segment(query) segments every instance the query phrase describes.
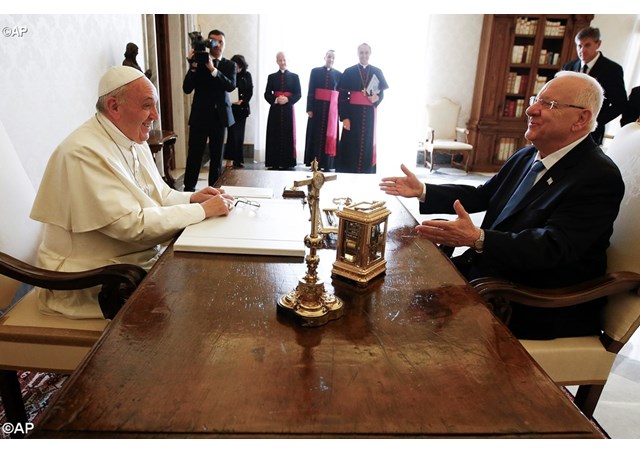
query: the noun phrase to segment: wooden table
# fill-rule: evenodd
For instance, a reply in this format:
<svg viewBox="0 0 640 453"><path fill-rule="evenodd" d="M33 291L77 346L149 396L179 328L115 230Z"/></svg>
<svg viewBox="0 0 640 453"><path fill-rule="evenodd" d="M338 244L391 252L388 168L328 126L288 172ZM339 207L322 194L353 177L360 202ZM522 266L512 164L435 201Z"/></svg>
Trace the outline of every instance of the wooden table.
<svg viewBox="0 0 640 453"><path fill-rule="evenodd" d="M358 182L364 200L385 199L390 211L386 274L364 290L329 275L336 251L321 250L319 272L328 287L345 301L345 316L320 327L303 328L287 316L277 314L276 299L294 289L307 268L301 259L274 257L176 252L169 248L38 422L32 437L532 437L599 437L594 428L541 370L434 245L413 235L414 219L396 199L383 194L377 187L379 176L339 174L337 182L326 183L324 189L354 196L347 183ZM222 178L222 184L273 187L276 194L307 173L227 170Z"/></svg>

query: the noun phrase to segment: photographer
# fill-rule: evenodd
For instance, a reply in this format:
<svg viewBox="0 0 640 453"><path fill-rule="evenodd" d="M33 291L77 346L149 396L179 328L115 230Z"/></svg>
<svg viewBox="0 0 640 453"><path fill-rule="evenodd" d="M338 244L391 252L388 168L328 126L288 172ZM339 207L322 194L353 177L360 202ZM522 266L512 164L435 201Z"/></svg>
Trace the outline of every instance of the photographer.
<svg viewBox="0 0 640 453"><path fill-rule="evenodd" d="M184 181L184 190L194 192L202 162L203 153L208 140L209 144L210 162L208 184L213 186L222 173L222 153L226 128L235 124L228 93L234 90L236 85L236 63L222 57L225 45L225 34L219 30L211 30L206 40L197 32L190 33L192 47L188 59L190 65L183 83L183 92L190 95L195 89L189 120L189 138L188 153Z"/></svg>

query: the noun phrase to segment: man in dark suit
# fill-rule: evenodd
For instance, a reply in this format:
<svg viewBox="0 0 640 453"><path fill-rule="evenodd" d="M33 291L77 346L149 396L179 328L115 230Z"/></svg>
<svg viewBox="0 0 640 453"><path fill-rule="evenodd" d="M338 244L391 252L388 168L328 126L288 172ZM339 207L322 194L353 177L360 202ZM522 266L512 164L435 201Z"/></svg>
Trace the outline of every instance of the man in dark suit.
<svg viewBox="0 0 640 453"><path fill-rule="evenodd" d="M183 82L183 90L185 94L191 94L195 89L189 120L189 145L184 180L185 191L194 191L202 163L202 157L208 138L210 159L209 167L208 184L212 186L222 173L222 160L224 139L226 128L235 124L228 92L235 90L236 82L236 63L221 57L225 46L225 34L219 30L212 30L208 36L209 52L197 52L192 48L188 59L190 67Z"/></svg>
<svg viewBox="0 0 640 453"><path fill-rule="evenodd" d="M590 136L603 99L602 88L595 80L585 74L563 71L545 85L526 111L529 125L524 136L534 145L525 147L508 159L498 173L481 186L423 184L403 165L405 176L383 178L379 187L388 194L420 198L420 213L455 213L458 217L453 221L425 221L415 229L417 234L436 243L454 247L467 246L471 248L453 260L461 272L470 280L480 277L496 277L539 288L556 288L579 283L604 274L607 266L606 251L624 191L624 185L618 168L602 151ZM563 309L542 309L513 304L509 327L518 338L548 338L599 334L599 312L605 301L601 300ZM537 169L529 191L516 190L531 169ZM474 225L468 212L487 212L480 228ZM517 192L527 193L516 203L511 202Z"/></svg>
<svg viewBox="0 0 640 453"><path fill-rule="evenodd" d="M603 86L605 99L601 111L597 118L598 125L592 135L597 144L602 144L604 133L605 125L617 117L622 113L627 100L622 67L613 61L605 57L599 50L601 43L599 28L587 27L577 33L575 39L576 47L579 58L563 65L562 69L578 72L585 72L596 79Z"/></svg>
<svg viewBox="0 0 640 453"><path fill-rule="evenodd" d="M636 86L638 87L633 88L630 94L620 121L621 126L626 126L625 125L639 120L640 116L640 86Z"/></svg>

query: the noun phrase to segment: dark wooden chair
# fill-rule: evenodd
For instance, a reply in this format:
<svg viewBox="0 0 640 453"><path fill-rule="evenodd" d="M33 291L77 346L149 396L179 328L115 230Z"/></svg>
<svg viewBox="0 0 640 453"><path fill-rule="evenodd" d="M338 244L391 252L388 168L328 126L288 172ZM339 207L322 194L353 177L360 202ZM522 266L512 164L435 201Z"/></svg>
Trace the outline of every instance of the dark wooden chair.
<svg viewBox="0 0 640 453"><path fill-rule="evenodd" d="M177 140L177 136L173 131L161 130L152 130L147 142L154 157L162 150L162 155L164 174L163 178L170 187L175 189L175 180L171 174L171 170L175 170L175 153L174 146Z"/></svg>
<svg viewBox="0 0 640 453"><path fill-rule="evenodd" d="M116 264L93 270L73 273L49 271L32 266L41 235L42 225L28 218L35 195L35 191L23 168L4 128L0 122L0 159L3 164L3 176L0 180L0 193L6 194L0 202L0 315L0 395L8 421L15 427L19 422L24 429L27 418L16 371L21 370L46 371L69 373L74 370L100 336L109 322L105 319L86 319L74 320L61 317L44 315L39 310L34 291L29 291L19 299L16 293L26 284L54 290L73 290L98 286L102 287L99 298L102 311L107 319L111 319L147 273L141 267L127 264Z"/></svg>
<svg viewBox="0 0 640 453"><path fill-rule="evenodd" d="M521 340L522 344L553 380L560 385L579 385L575 402L585 415L592 416L605 385L617 354L629 340L640 324L640 245L637 234L640 216L640 124L631 123L618 132L607 152L621 170L626 188L619 214L614 224L614 230L608 252L608 275L570 288L547 290L523 287L506 281L487 278L473 280L472 284L487 301L511 301L533 306L562 307L581 303L605 296L609 299L602 316L602 334L598 336L567 338L548 340Z"/></svg>

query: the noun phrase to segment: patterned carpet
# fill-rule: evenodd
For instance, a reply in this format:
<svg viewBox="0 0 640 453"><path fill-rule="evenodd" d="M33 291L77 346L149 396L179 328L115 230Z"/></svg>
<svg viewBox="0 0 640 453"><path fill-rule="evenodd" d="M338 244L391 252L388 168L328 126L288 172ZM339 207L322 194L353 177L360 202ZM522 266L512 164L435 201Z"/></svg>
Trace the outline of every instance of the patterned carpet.
<svg viewBox="0 0 640 453"><path fill-rule="evenodd" d="M33 423L47 406L53 397L61 388L69 375L51 373L22 371L24 372L18 372L18 375L22 390L23 398L29 422ZM5 439L9 438L8 428L5 429L6 418L3 406L0 403L0 427L3 427L0 438Z"/></svg>

